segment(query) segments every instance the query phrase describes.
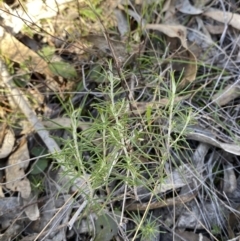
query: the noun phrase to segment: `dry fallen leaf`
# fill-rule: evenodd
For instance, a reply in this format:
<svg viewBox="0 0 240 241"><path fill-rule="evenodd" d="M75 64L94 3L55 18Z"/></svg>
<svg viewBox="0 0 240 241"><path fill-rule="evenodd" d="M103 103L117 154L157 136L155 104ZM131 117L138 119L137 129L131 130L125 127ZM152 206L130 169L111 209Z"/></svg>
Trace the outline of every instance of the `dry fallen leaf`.
<svg viewBox="0 0 240 241"><path fill-rule="evenodd" d="M156 24L147 24L146 26L146 30L147 29L157 30L172 38L176 38L180 39L181 43L184 48L187 48L187 31L185 27L181 25L174 25Z"/></svg>
<svg viewBox="0 0 240 241"><path fill-rule="evenodd" d="M25 173L25 169L28 167L29 161L28 161L30 157L29 156L28 148L26 139L23 139L20 144L20 145L16 151L10 156L7 163L6 171L6 187L11 190L15 192L17 191L21 193L21 197L23 198L27 198L30 196L31 190L30 183L28 179L26 178Z"/></svg>
<svg viewBox="0 0 240 241"><path fill-rule="evenodd" d="M43 121L43 123L46 128L55 129L61 129L70 128L72 124L72 120L70 118L66 117L58 117L60 118L56 118L49 120ZM79 121L77 122L78 128L81 128L81 130L86 130L90 128L91 124L91 123Z"/></svg>
<svg viewBox="0 0 240 241"><path fill-rule="evenodd" d="M177 24L175 25L179 24L179 23L178 19L176 15L177 11L175 7L176 3L176 0L167 0L169 1L165 1L162 11L162 13L166 13L162 16L161 15L162 21L162 23L167 24Z"/></svg>
<svg viewBox="0 0 240 241"><path fill-rule="evenodd" d="M30 71L36 72L50 76L54 76L53 75L49 69L47 62L46 62L36 53L32 50L27 47L19 41L13 36L5 31L1 26L0 29L0 44L1 54L7 58L17 63L26 65Z"/></svg>
<svg viewBox="0 0 240 241"><path fill-rule="evenodd" d="M222 23L224 23L230 25L235 28L239 30L240 30L240 15L235 13L229 12L224 12L217 9L211 8L204 12L203 11L203 15L204 15Z"/></svg>
<svg viewBox="0 0 240 241"><path fill-rule="evenodd" d="M176 5L175 8L179 11L186 14L191 15L197 15L202 13L203 11L200 9L193 6L189 1L190 0L178 0Z"/></svg>
<svg viewBox="0 0 240 241"><path fill-rule="evenodd" d="M210 35L210 34L205 33L207 32L207 29L204 33L200 31L194 29L188 30L188 38L189 48L196 57L198 59L205 62L207 64L209 64L209 62L213 57L218 55L220 50L221 53L222 52L221 48L219 48L217 44L213 41ZM204 25L201 26L204 27Z"/></svg>
<svg viewBox="0 0 240 241"><path fill-rule="evenodd" d="M216 206L213 201L212 199L208 200L201 200L201 204L196 201L188 203L187 207L183 209L181 209L180 216L178 217L178 221L176 225L178 229L184 230L187 228L192 230L203 229L209 224L215 226L219 225L219 220L223 221L227 212L225 205L220 205ZM196 240L191 238L191 236L189 236L190 239L183 239L189 241ZM196 239L198 240L206 240L204 239ZM213 208L213 204L214 206L216 208Z"/></svg>
<svg viewBox="0 0 240 241"><path fill-rule="evenodd" d="M2 142L0 142L0 159L7 157L11 152L13 149L14 144L15 140L14 134L13 133L11 129L5 129L5 127L2 133L1 131L1 136Z"/></svg>
<svg viewBox="0 0 240 241"><path fill-rule="evenodd" d="M27 199L23 199L23 203L25 207L26 206L24 209L24 211L28 218L32 221L34 221L38 219L39 218L40 214L37 202L33 203L34 204L29 205L29 203L33 202L34 199L36 202L35 198L32 197L32 194L30 194L30 195Z"/></svg>
<svg viewBox="0 0 240 241"><path fill-rule="evenodd" d="M223 166L224 170L224 177L223 190L224 192L230 194L228 193L233 193L237 188L237 179L234 170L234 165L233 167L232 163L227 163Z"/></svg>
<svg viewBox="0 0 240 241"><path fill-rule="evenodd" d="M193 140L199 141L205 143L210 144L216 147L220 148L229 153L236 154L234 155L240 156L240 149L238 144L233 144L235 143L230 144L221 142L217 140L210 130L199 128L201 127L187 127L188 132L189 131L186 135L187 138Z"/></svg>
<svg viewBox="0 0 240 241"><path fill-rule="evenodd" d="M215 102L220 106L226 105L228 103L232 100L239 97L240 95L240 87L237 85L229 85L224 89L219 92L212 97L213 102Z"/></svg>
<svg viewBox="0 0 240 241"><path fill-rule="evenodd" d="M20 192L21 196L23 199L23 203L27 206L24 210L24 211L29 219L33 221L39 218L39 211L38 206L37 204L33 204L29 206L28 207L28 203L32 201L31 192L31 188L30 183L26 176L25 175L25 170L28 166L29 162L29 154L28 149L27 142L26 138L21 141L21 142L18 148L9 158L7 164L6 171L6 183L7 181L6 187L11 190L15 192L16 191Z"/></svg>
<svg viewBox="0 0 240 241"><path fill-rule="evenodd" d="M186 164L181 166L177 169L168 174L168 176L153 190L157 193L163 193L169 190L176 190L176 189L190 184L195 177L196 179L196 174L189 165Z"/></svg>
<svg viewBox="0 0 240 241"><path fill-rule="evenodd" d="M210 32L208 33L215 34L222 34L224 30L225 26L222 24L216 25L208 24L207 24L205 25L206 29Z"/></svg>

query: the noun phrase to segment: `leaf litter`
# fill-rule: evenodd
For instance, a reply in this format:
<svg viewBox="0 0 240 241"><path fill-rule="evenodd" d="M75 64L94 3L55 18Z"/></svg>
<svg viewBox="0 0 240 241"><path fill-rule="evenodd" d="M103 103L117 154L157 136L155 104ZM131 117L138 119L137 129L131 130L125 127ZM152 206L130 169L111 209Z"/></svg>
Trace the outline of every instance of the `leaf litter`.
<svg viewBox="0 0 240 241"><path fill-rule="evenodd" d="M238 67L239 55L238 36L240 16L237 1L170 1L120 1L116 3L110 0L89 2L53 1L29 1L23 10L21 3L14 6L1 2L1 16L3 20L1 31L1 128L0 134L1 182L0 202L1 240L122 240L223 240L238 239L240 228L238 224L240 188L239 179L239 106ZM112 103L121 117L111 116L106 137L101 126L104 109L109 98L105 92L109 89L111 76L116 76L117 83L111 91L116 91ZM106 138L110 141L106 143L102 158L108 161L99 163L95 161ZM117 146L110 142L111 138L116 138L114 122L121 130ZM93 147L95 154L76 145L81 140ZM156 220L155 230L146 238L146 226ZM70 158L77 160L83 159L83 167L73 163L67 167L65 161ZM51 46L52 52L50 57L35 51ZM129 157L141 175L135 175L128 163ZM87 20L85 8L94 13ZM70 13L76 16L68 22L66 16ZM28 41L21 41L20 34L28 36ZM125 161L130 167L126 171L122 165ZM130 177L124 182L118 181L119 177L123 178ZM82 152L72 153L72 147ZM112 173L106 169L109 161ZM35 40L39 47L32 47ZM90 132L97 126L97 133ZM79 104L82 110L78 113ZM124 125L128 126L127 132Z"/></svg>

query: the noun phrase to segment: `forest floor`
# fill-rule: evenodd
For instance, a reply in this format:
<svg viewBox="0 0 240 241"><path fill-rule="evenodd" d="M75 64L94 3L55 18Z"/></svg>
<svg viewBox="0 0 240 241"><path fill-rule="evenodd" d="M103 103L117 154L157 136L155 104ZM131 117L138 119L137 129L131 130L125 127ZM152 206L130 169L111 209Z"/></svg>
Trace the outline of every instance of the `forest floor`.
<svg viewBox="0 0 240 241"><path fill-rule="evenodd" d="M25 1L11 0L0 2L1 25L0 30L0 160L0 241L34 241L38 240L57 241L134 241L155 241L240 240L240 100L240 2L236 0L199 0L195 1L185 0L117 0L39 0Z"/></svg>

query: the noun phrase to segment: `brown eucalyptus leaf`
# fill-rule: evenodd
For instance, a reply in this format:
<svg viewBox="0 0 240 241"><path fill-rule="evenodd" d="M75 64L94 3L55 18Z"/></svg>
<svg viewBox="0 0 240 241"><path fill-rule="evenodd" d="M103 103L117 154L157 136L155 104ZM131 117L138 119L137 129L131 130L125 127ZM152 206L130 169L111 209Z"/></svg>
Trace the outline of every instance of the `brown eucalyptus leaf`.
<svg viewBox="0 0 240 241"><path fill-rule="evenodd" d="M202 14L213 19L222 23L224 23L230 25L235 28L239 30L240 30L240 15L236 13L224 11L222 11L218 9L211 8L202 13Z"/></svg>
<svg viewBox="0 0 240 241"><path fill-rule="evenodd" d="M28 167L29 161L28 161L30 157L29 156L28 148L26 139L27 138L23 139L18 148L9 158L7 164L6 171L6 183L7 181L6 187L14 192L17 191L21 193L21 197L26 198L28 198L31 192L31 188L29 180L26 178L25 173L25 169Z"/></svg>
<svg viewBox="0 0 240 241"><path fill-rule="evenodd" d="M49 69L47 62L43 59L36 53L34 51L27 47L19 41L13 36L5 31L1 26L0 28L1 33L0 46L1 54L7 58L13 61L22 65L24 64L30 71L35 72L36 72L50 76L53 76L50 70Z"/></svg>
<svg viewBox="0 0 240 241"><path fill-rule="evenodd" d="M32 231L33 232L37 233L41 232L41 231L48 223L52 218L53 220L54 215L57 211L56 210L55 203L55 199L53 198L44 202L46 201L43 201L41 209L41 218L31 223L29 227Z"/></svg>
<svg viewBox="0 0 240 241"><path fill-rule="evenodd" d="M187 40L186 42L187 36L187 31L185 27L181 25L174 25L156 24L147 24L146 27L146 29L150 29L159 31L172 38L176 38L180 39L181 43L184 48L187 48Z"/></svg>
<svg viewBox="0 0 240 241"><path fill-rule="evenodd" d="M3 158L7 157L11 152L12 152L15 140L14 134L13 133L11 129L4 129L2 133L1 131L3 141L1 142L0 151L0 159Z"/></svg>
<svg viewBox="0 0 240 241"><path fill-rule="evenodd" d="M205 25L206 29L210 32L208 33L215 34L222 34L224 30L225 26L222 24L216 25L208 24L207 24Z"/></svg>
<svg viewBox="0 0 240 241"><path fill-rule="evenodd" d="M178 86L178 90L182 89L186 86L194 81L196 77L197 69L197 60L194 54L188 48L187 52L188 56L186 57L189 59L185 60L185 61L189 62L185 68L183 75L184 76L182 80L181 81Z"/></svg>

